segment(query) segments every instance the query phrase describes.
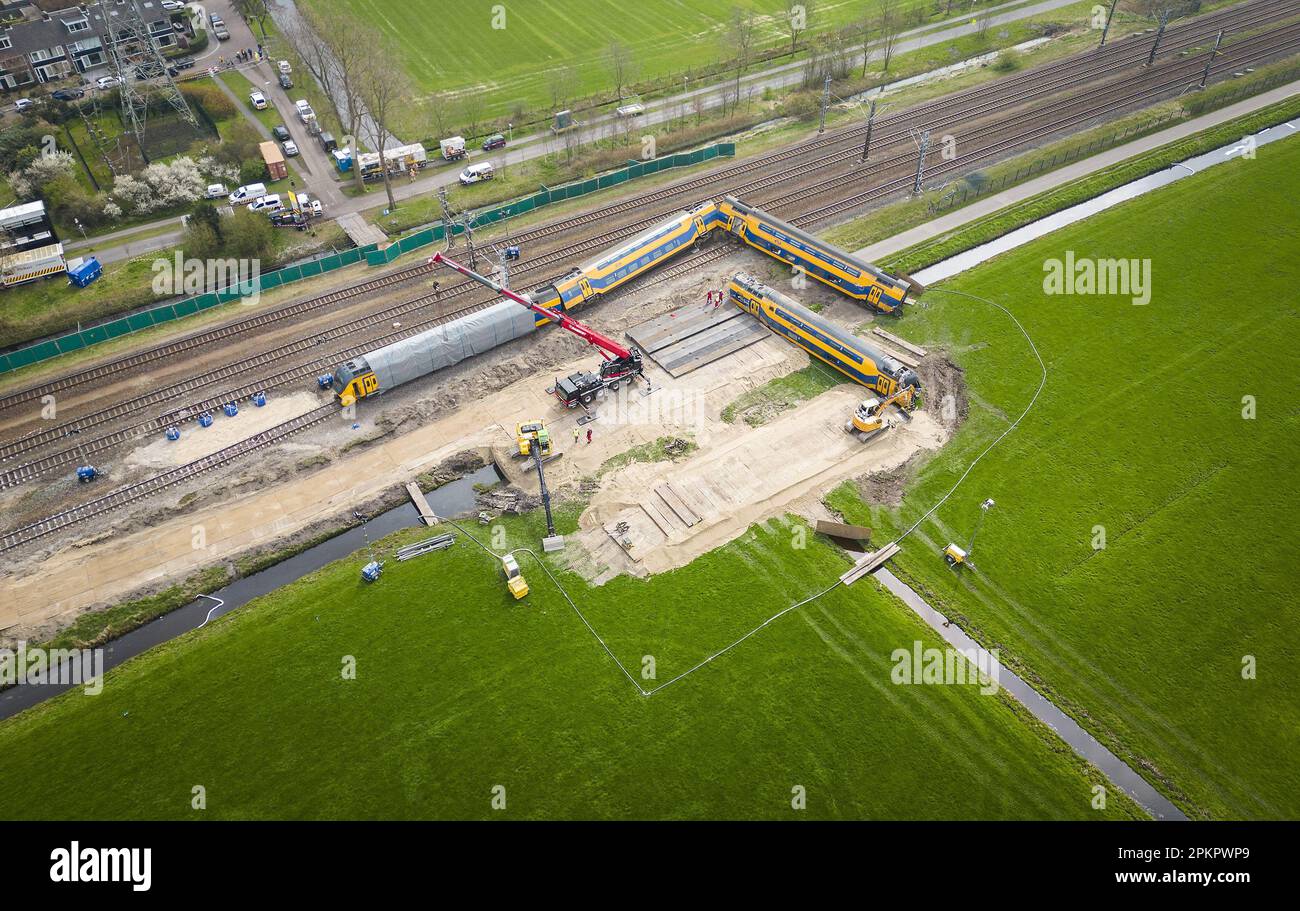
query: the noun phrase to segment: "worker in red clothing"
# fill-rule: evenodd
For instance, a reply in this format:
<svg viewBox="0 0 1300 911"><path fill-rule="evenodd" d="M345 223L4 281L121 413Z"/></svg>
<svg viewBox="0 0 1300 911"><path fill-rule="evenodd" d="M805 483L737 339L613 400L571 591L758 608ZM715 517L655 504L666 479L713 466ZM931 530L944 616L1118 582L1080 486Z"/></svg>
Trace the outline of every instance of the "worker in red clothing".
<svg viewBox="0 0 1300 911"><path fill-rule="evenodd" d="M588 428L586 432L586 438L587 444L591 444L592 440L593 433L591 428Z"/></svg>

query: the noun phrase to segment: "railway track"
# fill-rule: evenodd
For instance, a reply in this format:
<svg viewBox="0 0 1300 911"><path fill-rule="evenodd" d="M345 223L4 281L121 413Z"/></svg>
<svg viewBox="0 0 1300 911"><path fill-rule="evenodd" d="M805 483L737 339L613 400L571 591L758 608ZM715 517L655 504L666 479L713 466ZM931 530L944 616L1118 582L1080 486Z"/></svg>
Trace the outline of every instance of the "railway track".
<svg viewBox="0 0 1300 911"><path fill-rule="evenodd" d="M0 445L0 463L34 453L43 447L80 434L163 401L179 399L207 385L230 379L305 351L314 351L320 343L375 328L380 324L421 311L439 296L432 294L408 300L325 331L222 366L103 409L90 416L34 432ZM46 471L65 465L73 453L96 454L116 444L155 431L256 391L308 377L314 365L301 365L195 401L128 428L71 446L61 453L29 461L0 475L0 489L38 477ZM1063 77L1033 84L1026 90L1008 93L972 108L959 108L958 102L972 93L938 100L896 116L899 121L917 122L921 114L955 110L949 117L923 122L937 128L1057 92L1066 84L1073 84L1081 75L1073 69ZM607 206L558 224L579 224L625 212L699 188L703 180L716 186L720 176L716 173L629 200ZM525 274L555 265L580 252L600 248L610 238L655 224L658 214L534 260L517 271ZM860 180L861 172L858 168L764 204L777 210L814 195ZM1235 24L1240 28L1253 27L1300 10L1298 1L1259 11ZM788 170L726 188L734 193L745 196L793 178ZM851 146L806 163L806 171L819 172L858 155L855 138ZM359 339L356 347L329 354L328 364L402 336L387 335ZM901 130L889 131L890 119L883 119L877 149L887 149L905 136ZM1170 55L1201 39L1199 34L1175 36L1164 47ZM719 173L743 175L756 168L767 170L769 161L762 159L725 169ZM422 274L422 267L415 266L379 279L385 283L410 280ZM1085 76L1112 69L1115 61L1094 62L1090 56ZM843 135L805 143L801 148L844 144ZM1134 60L1145 56L1143 47L1129 48L1123 56ZM341 292L349 296L378 284L372 281ZM304 304L313 310L321 300L335 300L339 295L328 295ZM900 162L904 155L883 162L885 169ZM262 324L262 317L237 325L239 332L249 323ZM268 315L272 320L285 318L282 312ZM1068 60L1048 67L1065 68ZM464 293L465 284L450 293ZM179 344L191 346L195 340L184 340ZM1140 75L1130 78L1134 83L1146 77ZM407 331L419 331L437 321ZM158 350L168 354L172 345ZM210 335L196 339L206 343Z"/></svg>
<svg viewBox="0 0 1300 911"><path fill-rule="evenodd" d="M157 432L174 423L183 422L226 401L241 399L257 390L273 388L310 376L319 366L316 360L217 394L124 429L71 446L58 453L30 461L0 474L0 489L25 482L126 441ZM297 352L314 348L322 339L304 339L274 351L246 359L103 410L90 418L49 429L0 447L0 459L6 459L111 420L157 402L173 399L193 389ZM602 247L607 239L655 223L657 215L615 232L589 239L576 250L570 249L535 260L524 272L546 267L583 250ZM342 336L366 326L369 322L404 314L427 304L437 295L427 295L375 314L365 316L326 334ZM763 204L777 210L839 186L858 175L842 175ZM1070 125L1080 118L1062 120L1055 109L1080 106L1084 101L1076 99L1057 103L1055 108L1038 115L1052 124L1043 133ZM441 322L447 317L439 316L414 328L366 341L367 348L384 344ZM1027 135L1021 132L1004 143L983 148L985 157L1012 145L1023 144ZM901 182L873 189L855 199L862 202L901 188ZM733 190L745 194L776 182L771 177L741 185ZM841 202L798 220L803 225L844 208ZM335 363L363 350L353 348L331 353L326 363ZM974 156L968 154L940 171L968 166ZM1145 75L1131 76L1126 84L1135 85L1145 79ZM1041 87L1017 97L1044 94ZM478 305L448 314L454 316L476 309ZM1255 44L1282 33L1256 37ZM889 144L898 137L886 137L878 148ZM904 155L886 162L886 166L903 161ZM402 274L407 279L420 268L416 267ZM1187 66L1199 69L1199 63L1190 60ZM1090 117L1096 112L1086 110L1082 118ZM944 126L950 119L931 125ZM452 294L463 293L463 285ZM1113 91L1102 98L1116 97ZM1146 91L1133 96L1145 97Z"/></svg>
<svg viewBox="0 0 1300 911"><path fill-rule="evenodd" d="M1146 59L1149 47L1146 41L1129 39L1086 54L1059 61L979 87L928 102L904 112L877 119L875 128L883 141L893 127L978 102L975 108L965 108L970 115L995 110L1011 101L1024 102L1059 90L1077 81ZM56 380L0 396L0 411L87 383L96 382L222 340L227 340L269 325L316 312L343 300L419 277L422 268L416 266L295 304L61 377ZM716 186L718 182L775 167L817 151L845 144L849 147L804 164L809 168L823 168L852 159L866 127L852 127L617 203L605 206L525 232L515 239L521 242L540 240L641 207ZM1256 3L1221 10L1168 30L1157 59L1162 59L1203 42L1221 26L1239 31L1300 13L1300 2L1289 0L1278 4Z"/></svg>
<svg viewBox="0 0 1300 911"><path fill-rule="evenodd" d="M292 434L317 424L336 409L331 403L188 465L167 471L155 477L120 489L32 524L0 536L0 551L6 550L95 516L104 514L234 460ZM925 176L929 178L969 165L973 162L1070 126L1076 119L1065 122L1057 119L1034 129L991 142L958 159L926 170ZM1107 89L1105 93L1093 96L1095 100L1112 105L1145 98L1176 85L1185 84L1186 76L1176 63L1177 74L1165 73L1156 85L1142 84L1146 76L1130 77ZM801 213L794 219L797 224L807 224L844 210L897 192L901 182L910 185L910 177L890 181L832 204ZM671 268L651 273L633 286L641 288L667 281L728 255L735 248L728 246L712 246L689 254ZM1293 25L1234 43L1229 49L1237 52L1237 58L1232 61L1232 67L1241 66L1240 52L1263 53L1292 45L1300 36L1300 25ZM393 334L393 340L470 312L493 302L489 300L443 314L416 329ZM154 420L115 434L119 441L141 435L141 427L161 429L168 418L177 416L174 410ZM849 181L847 175L836 175L821 183L828 185L820 192L829 192ZM778 205L791 205L797 198L808 199L809 187L778 199ZM1071 99L1054 104L1055 113L1084 105L1084 99ZM1078 119L1096 116L1097 110L1084 107L1072 115ZM312 365L301 365L285 372L286 383L290 374L297 378ZM275 385L264 380L246 385L248 391ZM573 250L552 254L551 262L571 256ZM216 403L235 397L223 394L204 401ZM631 204L626 203L605 208L611 210L627 210ZM990 133L1007 132L1012 127L997 125ZM1294 8L1300 11L1300 3L1282 5L1283 10ZM1199 71L1201 64L1188 59L1189 66ZM1045 91L1031 91L1022 94L1040 97ZM607 241L601 236L588 242L594 245ZM618 228L617 234L624 237L629 229ZM1150 47L1144 47L1138 56L1144 58ZM58 454L64 458L79 447ZM656 216L642 221L652 223L662 216ZM777 185L781 181L766 181L765 186ZM716 176L709 176L709 182L716 184ZM904 112L910 120L914 112ZM682 193L679 186L673 192ZM411 267L418 272L421 267ZM0 486L6 486L1 478Z"/></svg>

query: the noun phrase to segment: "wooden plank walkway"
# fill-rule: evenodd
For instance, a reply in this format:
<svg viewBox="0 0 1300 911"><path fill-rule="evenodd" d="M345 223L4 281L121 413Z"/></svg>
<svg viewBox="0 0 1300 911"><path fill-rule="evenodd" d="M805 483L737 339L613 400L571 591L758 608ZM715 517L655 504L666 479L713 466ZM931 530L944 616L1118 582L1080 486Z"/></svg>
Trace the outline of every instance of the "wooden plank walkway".
<svg viewBox="0 0 1300 911"><path fill-rule="evenodd" d="M427 525L434 525L440 521L429 505L423 493L416 482L412 481L405 485L407 492L420 514L422 521Z"/></svg>
<svg viewBox="0 0 1300 911"><path fill-rule="evenodd" d="M761 323L732 305L725 304L716 310L699 305L688 305L629 329L627 335L639 348L674 378L679 377L737 351L767 337L768 331Z"/></svg>
<svg viewBox="0 0 1300 911"><path fill-rule="evenodd" d="M897 346L917 356L922 358L928 355L926 349L915 345L877 326L873 326L872 332Z"/></svg>
<svg viewBox="0 0 1300 911"><path fill-rule="evenodd" d="M699 516L684 502L679 494L667 483L661 483L653 489L673 512L688 528L701 521Z"/></svg>

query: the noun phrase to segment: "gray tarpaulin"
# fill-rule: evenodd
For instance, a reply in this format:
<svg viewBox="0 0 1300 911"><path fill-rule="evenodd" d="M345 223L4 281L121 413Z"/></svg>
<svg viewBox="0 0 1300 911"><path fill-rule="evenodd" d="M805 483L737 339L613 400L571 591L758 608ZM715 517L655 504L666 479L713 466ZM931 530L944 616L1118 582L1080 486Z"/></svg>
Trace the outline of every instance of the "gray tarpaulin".
<svg viewBox="0 0 1300 911"><path fill-rule="evenodd" d="M534 313L521 305L510 301L502 302L369 353L365 357L378 378L380 392L446 367L532 332L535 327Z"/></svg>

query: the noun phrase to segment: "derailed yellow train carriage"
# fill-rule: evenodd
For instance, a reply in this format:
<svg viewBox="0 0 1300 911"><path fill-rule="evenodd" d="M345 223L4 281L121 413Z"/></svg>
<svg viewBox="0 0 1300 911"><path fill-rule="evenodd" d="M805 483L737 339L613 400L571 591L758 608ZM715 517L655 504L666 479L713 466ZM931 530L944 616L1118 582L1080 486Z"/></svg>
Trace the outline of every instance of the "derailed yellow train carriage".
<svg viewBox="0 0 1300 911"><path fill-rule="evenodd" d="M850 297L863 302L882 313L901 315L903 305L909 294L915 299L924 288L911 279L892 276L828 242L774 217L731 196L725 196L716 208L723 227L745 243L767 254L799 268L808 275Z"/></svg>
<svg viewBox="0 0 1300 911"><path fill-rule="evenodd" d="M920 377L911 369L811 311L797 302L745 273L737 273L727 286L728 296L735 304L756 317L773 331L856 382L884 396L891 396L904 387L920 388Z"/></svg>

